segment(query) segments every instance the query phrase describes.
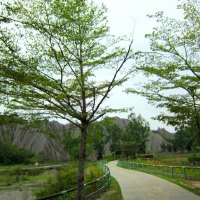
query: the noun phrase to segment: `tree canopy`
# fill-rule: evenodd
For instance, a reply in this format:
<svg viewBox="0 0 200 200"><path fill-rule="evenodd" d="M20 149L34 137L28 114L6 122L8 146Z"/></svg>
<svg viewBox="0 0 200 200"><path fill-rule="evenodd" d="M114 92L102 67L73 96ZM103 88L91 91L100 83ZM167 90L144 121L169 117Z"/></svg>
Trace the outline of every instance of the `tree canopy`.
<svg viewBox="0 0 200 200"><path fill-rule="evenodd" d="M143 154L145 153L147 138L149 136L150 132L150 127L148 122L140 115L137 116L133 113L131 113L128 118L129 120L128 124L127 125L125 130L124 137L123 141L134 143L136 147L135 146L136 153L140 153Z"/></svg>
<svg viewBox="0 0 200 200"><path fill-rule="evenodd" d="M200 20L199 16L200 10L200 2L197 0L193 0L189 1L185 1L177 7L182 10L184 15L184 20L178 20L164 16L163 12L159 12L148 17L156 19L158 26L154 28L152 33L145 35L150 41L151 52L141 53L138 62L138 71L142 71L148 78L148 82L145 82L141 88L137 89L130 89L129 92L140 94L146 97L153 104L160 108L164 108L167 110L155 118L174 126L186 126L196 131L196 135L200 140L200 64L199 60L200 56L200 34Z"/></svg>
<svg viewBox="0 0 200 200"><path fill-rule="evenodd" d="M110 92L116 87L120 85L128 79L129 72L123 67L128 60L131 59L133 54L131 50L132 41L125 38L117 38L110 34L106 16L106 9L104 5L98 6L92 1L68 0L54 0L50 1L46 0L17 0L13 1L7 0L2 0L0 6L2 11L0 17L0 103L4 106L6 112L2 115L8 115L13 114L24 119L30 120L33 118L60 118L68 121L79 127L81 134L80 151L79 156L78 199L81 199L80 192L83 188L84 176L84 169L85 149L88 126L108 112L118 111L118 109L103 107L102 103L108 98ZM100 74L107 71L112 75L107 78Z"/></svg>
<svg viewBox="0 0 200 200"><path fill-rule="evenodd" d="M7 108L6 112L14 112L25 117L34 116L63 118L79 126L80 120L94 121L106 113L106 109L100 109L101 103L108 97L108 93L116 86L122 84L127 78L126 74L117 79L116 77L123 65L131 56L130 50L116 45L122 40L109 35L109 28L106 24L107 20L105 16L106 9L103 5L99 9L93 3L88 3L84 1L75 0L59 1L61 0L49 1L20 1L5 1L1 7L3 11L0 18L1 24L0 39L1 45L0 64L1 75L0 79L1 87L1 103ZM102 68L115 71L111 80L102 80L97 82L98 71Z"/></svg>

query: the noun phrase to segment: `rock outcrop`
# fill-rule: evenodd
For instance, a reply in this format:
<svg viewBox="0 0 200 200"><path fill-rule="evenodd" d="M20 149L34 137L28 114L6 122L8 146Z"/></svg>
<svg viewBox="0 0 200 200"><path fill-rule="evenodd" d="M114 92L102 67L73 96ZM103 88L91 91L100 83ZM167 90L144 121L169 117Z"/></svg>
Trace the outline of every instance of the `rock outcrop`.
<svg viewBox="0 0 200 200"><path fill-rule="evenodd" d="M64 125L58 123L58 122L52 121L54 122L49 122L47 125L47 129L51 134L54 133L52 137L45 133L41 130L36 128L25 128L24 126L20 125L15 125L8 128L8 127L4 126L0 126L0 140L9 142L19 147L29 150L34 153L37 154L42 155L45 159L49 160L58 161L65 161L68 157L67 153L65 152L64 147L61 141L60 140L60 136L66 128Z"/></svg>
<svg viewBox="0 0 200 200"><path fill-rule="evenodd" d="M146 151L154 153L156 152L160 152L162 150L161 148L161 144L166 144L168 143L163 137L158 134L151 132L147 139L149 140L146 143Z"/></svg>
<svg viewBox="0 0 200 200"><path fill-rule="evenodd" d="M70 157L64 149L64 145L62 143L62 136L68 127L67 125L63 125L56 121L52 121L42 125L45 126L41 129L37 128L28 128L21 125L14 125L9 128L6 126L0 126L0 141L7 141L17 146L31 151L37 154L42 155L45 159L49 160L58 161L65 161ZM156 131L151 131L151 132L146 143L146 150L149 152L161 152L161 144L165 144L169 143L169 139L174 136L168 132L164 129L159 129ZM114 116L113 120L120 128L124 129L128 123L128 119L122 119ZM104 146L104 155L111 155L109 143ZM96 155L94 151L90 157L95 160ZM76 136L77 134L77 128L71 131L73 131ZM110 134L106 131L105 129L105 134Z"/></svg>

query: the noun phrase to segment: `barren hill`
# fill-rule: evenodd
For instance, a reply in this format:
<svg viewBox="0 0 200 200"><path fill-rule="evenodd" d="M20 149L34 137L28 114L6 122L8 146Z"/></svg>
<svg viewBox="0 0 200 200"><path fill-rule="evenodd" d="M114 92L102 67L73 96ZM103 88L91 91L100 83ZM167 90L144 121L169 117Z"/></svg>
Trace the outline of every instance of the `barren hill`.
<svg viewBox="0 0 200 200"><path fill-rule="evenodd" d="M65 150L63 145L61 141L62 136L66 130L68 126L67 125L63 125L55 121L51 121L53 122L48 122L45 126L45 131L41 131L44 129L32 128L26 128L21 125L14 125L9 128L4 125L0 126L0 141L7 141L15 145L41 155L47 160L62 161L66 161L69 156ZM146 148L148 152L157 152L161 151L160 145L163 143L168 144L168 138L172 138L174 136L168 132L164 129L159 129L156 131L152 131L149 136L146 144ZM125 128L129 120L116 117L112 119L121 128ZM106 155L110 154L109 145L105 145L105 153Z"/></svg>

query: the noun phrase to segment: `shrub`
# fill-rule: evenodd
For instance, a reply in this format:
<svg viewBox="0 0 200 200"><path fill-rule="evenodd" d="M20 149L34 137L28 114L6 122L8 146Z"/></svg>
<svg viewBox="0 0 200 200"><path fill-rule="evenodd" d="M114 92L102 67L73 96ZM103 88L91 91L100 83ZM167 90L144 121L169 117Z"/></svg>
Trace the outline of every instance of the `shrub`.
<svg viewBox="0 0 200 200"><path fill-rule="evenodd" d="M195 162L200 163L200 154L193 154L189 156L188 157L188 161L191 163L197 163Z"/></svg>
<svg viewBox="0 0 200 200"><path fill-rule="evenodd" d="M77 167L74 167L73 165L71 166L70 166L60 169L56 171L56 176L53 178L48 180L48 182L40 189L35 191L36 198L37 197L41 197L50 195L54 193L60 192L67 189L75 187L76 183L77 175Z"/></svg>
<svg viewBox="0 0 200 200"><path fill-rule="evenodd" d="M11 144L5 143L0 142L0 163L4 165L13 164L15 164L26 163L28 159L34 157L34 154L28 151L15 146Z"/></svg>
<svg viewBox="0 0 200 200"><path fill-rule="evenodd" d="M56 172L56 176L53 178L49 179L47 183L41 188L39 190L35 190L35 195L37 198L50 195L56 193L76 187L77 180L78 170L76 165L71 165L67 167L64 167ZM104 174L102 170L99 169L96 165L92 164L88 164L86 167L85 172L85 182L89 182L101 177ZM75 197L71 197L75 194L71 194L67 196L72 199Z"/></svg>

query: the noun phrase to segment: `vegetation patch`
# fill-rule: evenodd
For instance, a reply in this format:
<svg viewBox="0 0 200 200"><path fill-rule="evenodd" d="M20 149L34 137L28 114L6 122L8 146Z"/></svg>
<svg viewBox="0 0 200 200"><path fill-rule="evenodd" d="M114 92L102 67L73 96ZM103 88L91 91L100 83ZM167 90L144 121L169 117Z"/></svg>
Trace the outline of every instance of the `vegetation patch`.
<svg viewBox="0 0 200 200"><path fill-rule="evenodd" d="M77 178L78 172L77 165L73 164L72 164L67 167L63 167L62 169L56 171L55 176L48 179L46 183L41 188L34 191L34 193L37 198L50 195L56 193L73 188L75 188L77 183ZM85 171L85 183L88 182L93 181L103 176L104 174L104 172L93 163L92 164L88 163L86 166ZM68 195L69 199L70 197L73 198L74 196L74 194L72 194ZM88 188L91 189L93 188Z"/></svg>
<svg viewBox="0 0 200 200"><path fill-rule="evenodd" d="M0 161L1 165L8 165L24 163L30 163L30 159L34 157L35 155L29 151L25 150L21 148L20 148L8 143L4 143L0 142Z"/></svg>
<svg viewBox="0 0 200 200"><path fill-rule="evenodd" d="M121 189L118 183L114 177L111 177L111 186L109 190L105 194L104 193L100 199L101 200L106 200L104 199L109 200L122 200L123 198L122 199Z"/></svg>
<svg viewBox="0 0 200 200"><path fill-rule="evenodd" d="M173 154L166 156L159 156L155 157L152 159L146 159L138 158L133 160L134 162L143 163L159 165L176 166L196 166L200 165L200 161L199 163L200 157L200 153L194 153L196 154L179 155L173 155Z"/></svg>

